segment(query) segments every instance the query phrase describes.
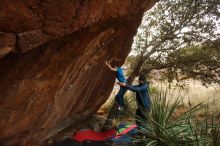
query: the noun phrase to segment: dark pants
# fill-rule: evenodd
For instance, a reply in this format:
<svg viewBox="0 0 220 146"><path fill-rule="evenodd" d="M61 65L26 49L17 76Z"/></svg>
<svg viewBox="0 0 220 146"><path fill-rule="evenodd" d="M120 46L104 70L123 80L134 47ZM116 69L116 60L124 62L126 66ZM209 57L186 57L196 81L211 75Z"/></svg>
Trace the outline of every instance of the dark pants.
<svg viewBox="0 0 220 146"><path fill-rule="evenodd" d="M127 89L124 87L120 86L120 89L116 96L116 99L115 100L119 106L124 106L124 95Z"/></svg>
<svg viewBox="0 0 220 146"><path fill-rule="evenodd" d="M142 127L144 127L147 123L149 119L149 115L150 109L145 109L141 108L143 109L138 108L136 111L136 115L135 120L138 130L139 129Z"/></svg>

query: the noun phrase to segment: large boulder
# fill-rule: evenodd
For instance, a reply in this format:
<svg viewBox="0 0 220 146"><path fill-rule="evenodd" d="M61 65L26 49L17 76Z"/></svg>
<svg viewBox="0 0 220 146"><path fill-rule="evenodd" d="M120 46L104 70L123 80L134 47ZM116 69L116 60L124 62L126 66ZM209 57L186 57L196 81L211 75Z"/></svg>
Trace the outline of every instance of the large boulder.
<svg viewBox="0 0 220 146"><path fill-rule="evenodd" d="M105 67L104 60L113 59L115 65L122 65L130 50L133 38L141 21L144 12L154 6L155 0L1 0L0 3L0 141L10 145L17 144L22 146L39 143L59 131L72 124L76 124L84 120L94 113L104 103L111 93L115 78L114 74Z"/></svg>

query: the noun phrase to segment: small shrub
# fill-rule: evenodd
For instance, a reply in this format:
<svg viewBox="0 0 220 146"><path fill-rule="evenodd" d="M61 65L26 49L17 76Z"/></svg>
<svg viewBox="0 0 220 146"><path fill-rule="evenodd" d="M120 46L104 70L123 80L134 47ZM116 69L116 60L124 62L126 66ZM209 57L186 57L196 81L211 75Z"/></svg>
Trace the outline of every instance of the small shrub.
<svg viewBox="0 0 220 146"><path fill-rule="evenodd" d="M176 113L179 107L183 106L182 99L183 97L168 97L169 93L169 88L159 92L155 94L152 98L152 104L150 116L149 120L146 124L144 121L139 121L143 123L143 127L138 131L139 135L134 137L134 145L138 145L161 146L195 146L193 145L199 146L201 145L216 146L220 145L220 116L215 114L210 115L209 105L202 102L196 105L189 105L188 110L184 105L184 110L180 113ZM198 113L203 113L201 112L205 113L203 117L198 118Z"/></svg>

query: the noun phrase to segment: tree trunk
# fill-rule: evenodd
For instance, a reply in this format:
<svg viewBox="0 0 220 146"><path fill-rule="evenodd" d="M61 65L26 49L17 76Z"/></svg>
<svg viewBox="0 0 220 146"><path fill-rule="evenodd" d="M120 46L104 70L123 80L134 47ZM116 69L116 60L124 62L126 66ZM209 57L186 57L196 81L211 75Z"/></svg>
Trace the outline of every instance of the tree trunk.
<svg viewBox="0 0 220 146"><path fill-rule="evenodd" d="M127 80L128 84L132 84L136 76L138 76L140 73L141 68L144 62L144 60L142 59L140 60L139 61L136 66L132 73L131 74L128 78Z"/></svg>

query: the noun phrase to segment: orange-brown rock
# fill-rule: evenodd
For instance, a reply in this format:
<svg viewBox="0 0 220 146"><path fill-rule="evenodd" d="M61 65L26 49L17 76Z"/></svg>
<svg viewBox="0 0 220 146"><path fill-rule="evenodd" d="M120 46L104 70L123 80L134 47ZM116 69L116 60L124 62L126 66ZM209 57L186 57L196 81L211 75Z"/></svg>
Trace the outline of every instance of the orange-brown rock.
<svg viewBox="0 0 220 146"><path fill-rule="evenodd" d="M32 143L36 144L53 135L60 130L72 124L76 124L84 120L96 111L107 99L112 89L115 77L104 65L104 61L109 59L114 58L116 65L122 65L130 50L132 40L141 21L143 13L154 5L154 0L1 0L0 3L0 142L4 142L9 145L16 144L24 146Z"/></svg>

